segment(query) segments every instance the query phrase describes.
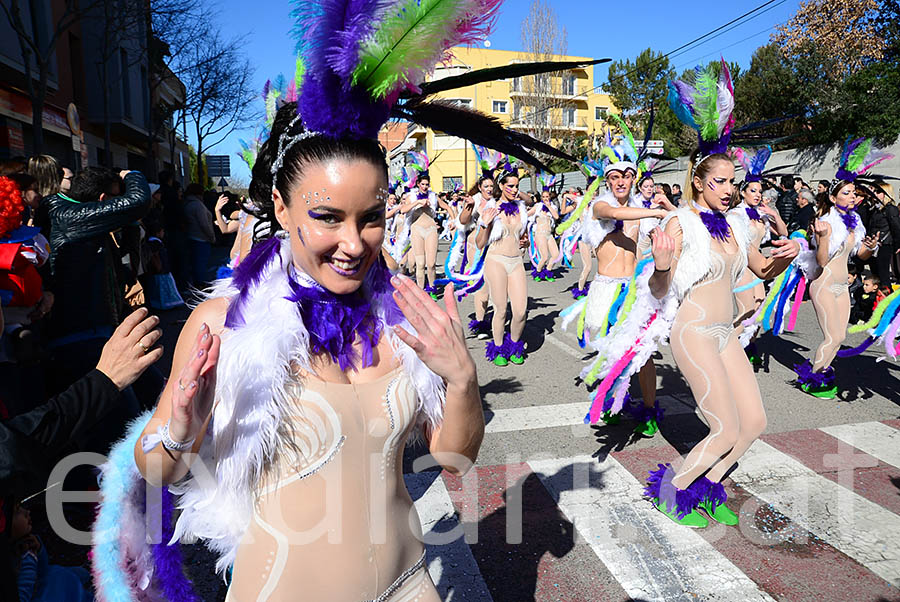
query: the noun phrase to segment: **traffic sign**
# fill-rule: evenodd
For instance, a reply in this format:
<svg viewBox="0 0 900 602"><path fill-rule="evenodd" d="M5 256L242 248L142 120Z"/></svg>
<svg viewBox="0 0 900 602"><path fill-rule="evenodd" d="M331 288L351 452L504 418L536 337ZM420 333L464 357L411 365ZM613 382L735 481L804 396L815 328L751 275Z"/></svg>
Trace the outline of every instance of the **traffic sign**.
<svg viewBox="0 0 900 602"><path fill-rule="evenodd" d="M223 177L230 177L230 155L208 155L206 158L207 171L210 178Z"/></svg>
<svg viewBox="0 0 900 602"><path fill-rule="evenodd" d="M228 186L228 183L224 177L223 177L219 179L217 186L224 189L224 188Z"/></svg>

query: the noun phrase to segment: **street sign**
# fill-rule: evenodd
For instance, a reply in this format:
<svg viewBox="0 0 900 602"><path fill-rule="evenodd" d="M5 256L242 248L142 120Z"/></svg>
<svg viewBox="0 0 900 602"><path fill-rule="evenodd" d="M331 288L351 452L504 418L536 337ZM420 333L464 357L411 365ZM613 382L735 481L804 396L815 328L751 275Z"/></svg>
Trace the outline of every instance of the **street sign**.
<svg viewBox="0 0 900 602"><path fill-rule="evenodd" d="M228 183L224 177L223 177L219 179L217 186L224 189L224 188L228 186Z"/></svg>
<svg viewBox="0 0 900 602"><path fill-rule="evenodd" d="M210 178L224 177L230 177L230 155L207 155L206 158L207 171Z"/></svg>

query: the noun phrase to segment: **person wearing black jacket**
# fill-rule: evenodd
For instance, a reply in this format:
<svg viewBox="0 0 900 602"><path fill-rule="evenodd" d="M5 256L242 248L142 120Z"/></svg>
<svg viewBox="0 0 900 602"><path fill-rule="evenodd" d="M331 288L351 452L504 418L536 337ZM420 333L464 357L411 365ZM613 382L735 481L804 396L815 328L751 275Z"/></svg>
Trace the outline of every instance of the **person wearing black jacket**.
<svg viewBox="0 0 900 602"><path fill-rule="evenodd" d="M0 600L17 600L13 570L12 542L8 539L12 512L17 502L27 495L48 487L47 478L54 465L65 453L85 450L89 430L120 403L120 392L135 381L147 368L162 357L162 347L154 347L161 335L156 317L148 317L148 310L140 309L124 320L104 346L96 368L70 386L66 391L28 412L0 422L0 564ZM4 323L0 313L0 331Z"/></svg>
<svg viewBox="0 0 900 602"><path fill-rule="evenodd" d="M857 210L868 235L880 234L878 252L864 263L878 278L883 287L889 287L891 282L891 262L894 250L894 241L891 231L888 214L885 203L886 197L880 187L857 186L857 193L858 197ZM875 193L881 192L880 196Z"/></svg>
<svg viewBox="0 0 900 602"><path fill-rule="evenodd" d="M795 189L795 178L790 175L784 175L781 179L780 192L776 204L776 208L786 225L794 223L794 215L797 210L797 199L798 193Z"/></svg>
<svg viewBox="0 0 900 602"><path fill-rule="evenodd" d="M889 256L893 274L894 281L900 282L900 210L897 205L894 196L893 186L889 182L879 181L874 184L873 189L878 200L884 208L884 212L890 234L891 246L885 250L880 250L879 253L884 253ZM890 281L881 283L890 286ZM885 249L883 241L881 249Z"/></svg>
<svg viewBox="0 0 900 602"><path fill-rule="evenodd" d="M122 171L118 174L106 168L90 166L74 178L69 194L59 193L47 197L42 201L50 224L50 258L52 285L56 298L49 325L49 345L57 359L55 391L60 391L90 370L99 357L103 344L121 320L124 300L118 272L120 258L110 235L113 231L140 220L150 209L149 187L142 173ZM119 195L123 183L124 193Z"/></svg>

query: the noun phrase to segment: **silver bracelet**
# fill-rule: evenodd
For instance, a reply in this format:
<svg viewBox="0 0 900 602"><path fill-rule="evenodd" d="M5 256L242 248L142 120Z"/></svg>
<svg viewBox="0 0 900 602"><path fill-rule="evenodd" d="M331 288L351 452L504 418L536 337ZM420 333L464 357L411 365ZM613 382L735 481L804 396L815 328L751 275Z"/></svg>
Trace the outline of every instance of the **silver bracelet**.
<svg viewBox="0 0 900 602"><path fill-rule="evenodd" d="M162 443L163 447L172 451L182 452L191 449L195 441L195 437L186 442L178 442L172 439L169 433L169 421L164 425L159 427L156 433L147 434L142 439L142 448L144 453L148 453L160 443Z"/></svg>

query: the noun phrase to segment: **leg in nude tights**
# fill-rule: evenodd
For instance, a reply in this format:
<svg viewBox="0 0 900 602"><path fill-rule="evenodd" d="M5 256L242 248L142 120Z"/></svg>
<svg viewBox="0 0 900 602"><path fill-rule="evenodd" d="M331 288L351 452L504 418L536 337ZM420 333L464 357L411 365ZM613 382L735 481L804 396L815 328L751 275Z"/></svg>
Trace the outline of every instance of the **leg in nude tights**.
<svg viewBox="0 0 900 602"><path fill-rule="evenodd" d="M536 265L536 271L541 272L549 261L549 254L547 240L548 242L548 236L536 235L535 240L536 245L539 256L539 262L537 267Z"/></svg>
<svg viewBox="0 0 900 602"><path fill-rule="evenodd" d="M485 282L481 289L480 289L474 294L473 298L475 310L475 319L482 322L485 318L490 298L490 288L487 280L485 277Z"/></svg>
<svg viewBox="0 0 900 602"><path fill-rule="evenodd" d="M524 266L520 265L513 273L508 276L508 295L510 302L511 310L510 333L512 341L520 341L525 325L527 306L527 281Z"/></svg>
<svg viewBox="0 0 900 602"><path fill-rule="evenodd" d="M435 227L426 236L424 240L424 252L425 268L429 285L433 286L436 279L435 266L437 257L438 243L438 233Z"/></svg>
<svg viewBox="0 0 900 602"><path fill-rule="evenodd" d="M414 232L411 236L411 247L410 254L413 259L413 264L415 267L415 277L417 285L421 288L425 288L425 275L426 271L425 239L417 233Z"/></svg>
<svg viewBox="0 0 900 602"><path fill-rule="evenodd" d="M685 489L698 478L709 472L708 479L718 481L764 430L766 421L758 386L751 367L735 335L732 333L722 353L717 352L719 344L716 338L693 332L687 326L674 333L684 344L673 344L675 360L688 383L700 409L710 428L710 433L690 451L672 482L676 488Z"/></svg>
<svg viewBox="0 0 900 602"><path fill-rule="evenodd" d="M485 278L490 286L490 292L494 307L494 312L492 322L492 334L494 343L500 346L503 342L505 329L507 302L509 302L512 312L510 324L510 336L513 341L519 341L524 329L527 300L527 287L524 266L517 266L512 274L508 274L505 267L499 262L488 259L485 266Z"/></svg>
<svg viewBox="0 0 900 602"><path fill-rule="evenodd" d="M846 335L846 331L850 313L850 298L845 286L836 285L831 276L830 272L826 269L820 277L813 281L810 287L810 295L824 339L817 349L813 360L813 370L819 372L829 367ZM841 293L836 293L834 289L840 289Z"/></svg>
<svg viewBox="0 0 900 602"><path fill-rule="evenodd" d="M584 289L589 278L590 277L593 264L591 253L591 248L587 243L579 241L578 246L582 262L582 270L578 282L578 289Z"/></svg>
<svg viewBox="0 0 900 602"><path fill-rule="evenodd" d="M559 256L559 248L557 242L553 236L549 236L547 239L547 244L549 264L548 267L551 270L555 269L555 267L559 264L552 261ZM561 256L560 259L561 262Z"/></svg>

